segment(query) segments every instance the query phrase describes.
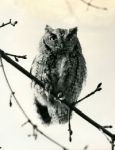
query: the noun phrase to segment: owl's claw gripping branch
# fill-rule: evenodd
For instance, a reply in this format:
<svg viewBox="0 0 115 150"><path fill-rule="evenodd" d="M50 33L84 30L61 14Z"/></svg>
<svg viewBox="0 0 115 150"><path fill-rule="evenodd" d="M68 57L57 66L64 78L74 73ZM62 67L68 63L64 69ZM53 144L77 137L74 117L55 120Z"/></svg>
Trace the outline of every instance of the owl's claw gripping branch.
<svg viewBox="0 0 115 150"><path fill-rule="evenodd" d="M59 92L57 96L57 97L60 101L64 101L65 99L65 97L62 92Z"/></svg>

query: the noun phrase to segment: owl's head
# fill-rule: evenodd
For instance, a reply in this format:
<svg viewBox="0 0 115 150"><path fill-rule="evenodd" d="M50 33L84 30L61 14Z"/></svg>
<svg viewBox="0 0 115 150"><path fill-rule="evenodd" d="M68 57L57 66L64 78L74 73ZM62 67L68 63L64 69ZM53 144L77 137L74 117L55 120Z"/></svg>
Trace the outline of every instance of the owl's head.
<svg viewBox="0 0 115 150"><path fill-rule="evenodd" d="M62 52L64 51L68 52L66 51L71 51L73 50L75 46L79 49L80 49L80 45L77 37L77 27L76 27L69 29L62 29L60 28L54 29L48 25L46 25L45 29L45 33L43 37L43 42L45 45L45 46L47 49L48 50L52 52L58 52L56 51L60 52L58 51Z"/></svg>

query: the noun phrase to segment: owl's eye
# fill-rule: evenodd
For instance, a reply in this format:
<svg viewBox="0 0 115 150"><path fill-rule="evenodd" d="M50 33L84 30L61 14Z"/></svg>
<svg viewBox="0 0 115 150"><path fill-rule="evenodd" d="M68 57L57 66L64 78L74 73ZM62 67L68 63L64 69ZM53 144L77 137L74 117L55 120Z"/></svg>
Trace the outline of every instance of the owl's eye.
<svg viewBox="0 0 115 150"><path fill-rule="evenodd" d="M57 38L57 36L56 35L52 33L50 36L50 40L56 40Z"/></svg>

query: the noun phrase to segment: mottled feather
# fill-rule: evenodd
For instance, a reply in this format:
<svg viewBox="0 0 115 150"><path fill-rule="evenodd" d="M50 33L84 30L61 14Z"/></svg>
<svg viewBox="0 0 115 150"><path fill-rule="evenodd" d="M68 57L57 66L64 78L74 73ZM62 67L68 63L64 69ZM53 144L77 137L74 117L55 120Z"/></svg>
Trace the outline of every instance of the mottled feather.
<svg viewBox="0 0 115 150"><path fill-rule="evenodd" d="M61 123L65 123L68 122L68 115L69 109L66 105L61 103L56 97L60 99L60 100L64 100L71 104L77 101L79 95L82 89L82 86L84 81L86 77L86 63L83 55L82 52L81 46L77 36L77 27L70 29L54 29L46 25L45 32L45 33L41 39L39 46L39 51L34 60L32 64L31 71L32 74L37 78L43 82L45 86L45 90L43 89L33 81L32 83L32 87L34 90L35 103L37 108L37 112L40 116L42 121L45 123L49 124L55 122ZM52 97L52 92L55 97L56 98Z"/></svg>

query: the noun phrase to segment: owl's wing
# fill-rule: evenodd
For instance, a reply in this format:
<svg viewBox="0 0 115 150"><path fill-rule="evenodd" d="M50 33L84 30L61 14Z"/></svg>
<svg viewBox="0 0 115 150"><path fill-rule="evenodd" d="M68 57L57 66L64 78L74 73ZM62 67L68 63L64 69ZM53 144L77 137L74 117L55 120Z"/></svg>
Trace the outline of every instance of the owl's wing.
<svg viewBox="0 0 115 150"><path fill-rule="evenodd" d="M43 69L42 59L41 56L36 56L33 61L31 66L30 73L34 76L39 80L41 80L42 79ZM31 87L32 85L32 87L35 86L35 82L33 80L32 83Z"/></svg>
<svg viewBox="0 0 115 150"><path fill-rule="evenodd" d="M47 109L46 105L47 107L47 92L37 84L35 83L37 82L33 81L31 82L31 86L34 92L34 97L35 103L37 107L37 111L39 111L39 114L40 112L42 118L46 120L43 121L47 121L45 117L49 118L50 119L48 115ZM44 63L45 63L43 59L44 59L42 55L41 56L39 55L35 57L32 64L30 71L30 73L43 83L45 86L45 80L48 78L43 74L45 74L44 71ZM45 112L42 111L47 111ZM43 115L45 114L46 116Z"/></svg>

